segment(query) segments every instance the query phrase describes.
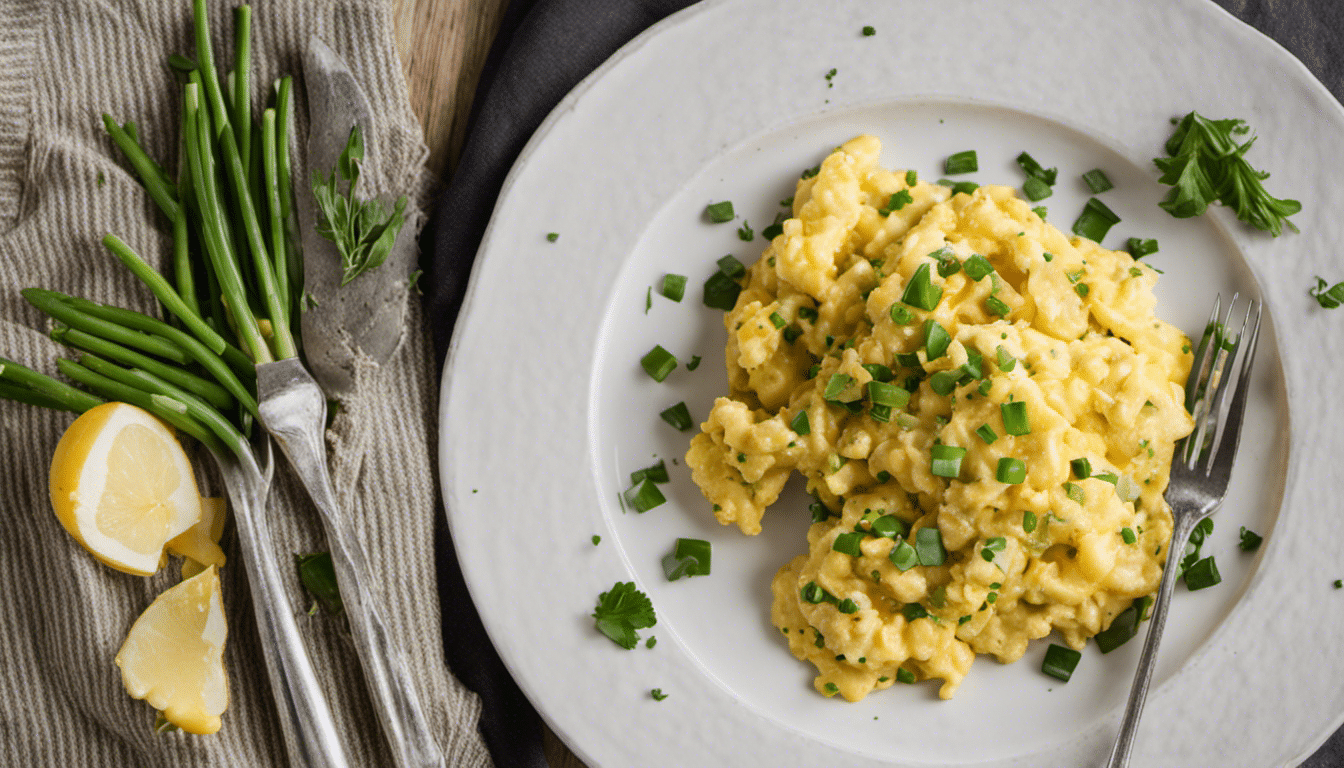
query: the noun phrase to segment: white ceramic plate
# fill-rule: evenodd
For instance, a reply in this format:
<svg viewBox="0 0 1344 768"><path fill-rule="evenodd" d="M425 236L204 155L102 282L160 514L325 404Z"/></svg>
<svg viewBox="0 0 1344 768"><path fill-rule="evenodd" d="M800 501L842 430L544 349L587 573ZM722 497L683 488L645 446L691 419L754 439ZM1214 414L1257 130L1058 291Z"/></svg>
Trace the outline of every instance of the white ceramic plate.
<svg viewBox="0 0 1344 768"><path fill-rule="evenodd" d="M883 139L883 163L935 179L950 152L977 149L980 183L1021 184L1014 158L1023 149L1061 171L1048 218L1066 231L1088 196L1079 174L1099 166L1116 185L1100 197L1123 218L1104 243L1117 248L1130 236L1158 238L1159 314L1197 337L1216 292L1263 295L1269 309L1238 468L1206 553L1216 554L1224 583L1201 593L1177 592L1136 754L1136 766L1283 765L1302 759L1344 719L1344 651L1335 634L1344 621L1339 511L1341 437L1333 386L1344 373L1344 316L1324 312L1305 294L1315 275L1344 280L1331 246L1344 241L1344 194L1330 159L1344 156L1344 111L1293 57L1210 3L1193 0L1159 4L1109 0L776 3L769 0L725 0L700 4L653 27L582 83L537 132L508 179L483 244L443 380L440 464L452 533L473 598L502 657L553 728L589 765L1094 765L1109 748L1141 643L1102 656L1091 646L1067 686L1039 673L1045 640L1013 666L980 659L952 702L937 701L935 683L889 689L853 705L811 691L812 666L796 661L769 622L769 580L777 568L805 548L806 498L794 490L766 515L765 533L752 539L717 525L680 460L689 438L660 421L658 411L683 399L698 420L724 390L722 314L700 305L700 286L724 252L753 261L765 244L738 240L737 225L767 225L800 172L857 132ZM1151 161L1171 131L1168 119L1194 109L1213 117L1243 117L1260 136L1250 159L1273 173L1269 191L1303 201L1298 233L1275 239L1246 228L1221 208L1195 220L1175 220L1156 207L1164 192ZM658 612L657 647L623 651L596 632L590 615L599 593L629 579L649 593ZM643 515L624 514L617 498L633 471L661 458L670 464L669 503ZM712 576L668 583L659 562L678 535L710 539L715 552ZM655 384L638 363L655 343L704 364ZM678 304L646 291L669 272L691 276L685 301ZM714 226L700 216L708 201L733 200L739 220ZM1240 553L1236 534L1243 525L1266 536L1258 553Z"/></svg>

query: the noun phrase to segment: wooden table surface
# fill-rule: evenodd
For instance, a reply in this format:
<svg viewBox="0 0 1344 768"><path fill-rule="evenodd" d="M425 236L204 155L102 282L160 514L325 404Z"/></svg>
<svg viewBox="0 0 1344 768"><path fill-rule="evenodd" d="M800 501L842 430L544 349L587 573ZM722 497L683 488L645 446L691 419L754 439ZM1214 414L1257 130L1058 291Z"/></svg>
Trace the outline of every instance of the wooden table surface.
<svg viewBox="0 0 1344 768"><path fill-rule="evenodd" d="M473 97L482 66L499 26L506 0L391 0L394 8L398 48L409 87L412 106L422 125L430 152L429 168L441 179L454 167L462 146ZM543 724L545 754L552 768L585 768L584 764Z"/></svg>

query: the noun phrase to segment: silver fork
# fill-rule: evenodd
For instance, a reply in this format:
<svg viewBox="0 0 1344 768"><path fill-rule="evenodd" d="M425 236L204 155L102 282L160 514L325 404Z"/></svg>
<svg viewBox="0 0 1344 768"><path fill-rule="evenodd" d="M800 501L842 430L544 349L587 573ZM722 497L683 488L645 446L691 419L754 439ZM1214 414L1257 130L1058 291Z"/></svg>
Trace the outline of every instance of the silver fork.
<svg viewBox="0 0 1344 768"><path fill-rule="evenodd" d="M291 766L313 768L343 768L348 765L334 721L297 627L265 515L266 502L270 490L273 467L271 440L264 435L255 444L261 459L260 465L250 449L236 456L228 452L211 453L222 476L235 521L264 659Z"/></svg>
<svg viewBox="0 0 1344 768"><path fill-rule="evenodd" d="M1121 726L1107 768L1122 768L1128 765L1140 716L1145 701L1180 562L1184 556L1186 545L1197 524L1215 511L1225 496L1238 446L1251 369L1257 344L1262 307L1252 299L1235 337L1226 334L1238 296L1233 295L1224 322L1218 323L1221 295L1216 300L1193 363L1186 398L1186 407L1196 421L1193 433L1178 444L1165 497L1172 509L1173 527L1163 574ZM1223 410L1229 389L1233 395L1224 415Z"/></svg>

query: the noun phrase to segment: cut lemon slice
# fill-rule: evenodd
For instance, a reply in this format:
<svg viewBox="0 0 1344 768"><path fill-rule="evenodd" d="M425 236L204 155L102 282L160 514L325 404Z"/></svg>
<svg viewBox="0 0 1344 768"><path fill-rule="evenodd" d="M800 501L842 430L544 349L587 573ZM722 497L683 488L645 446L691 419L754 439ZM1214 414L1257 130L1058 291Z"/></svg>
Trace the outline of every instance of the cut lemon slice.
<svg viewBox="0 0 1344 768"><path fill-rule="evenodd" d="M220 716L228 706L228 686L222 658L227 632L217 568L211 567L159 595L134 623L115 660L121 670L123 685L132 697L145 700L161 712L167 721L191 733L206 734L217 732L221 725Z"/></svg>
<svg viewBox="0 0 1344 768"><path fill-rule="evenodd" d="M225 563L225 556L218 544L222 534L226 513L226 504L223 498L201 498L201 519L186 531L166 543L168 551L183 557L182 570L182 578L187 579L197 575L211 565L222 567Z"/></svg>
<svg viewBox="0 0 1344 768"><path fill-rule="evenodd" d="M73 422L59 441L53 457L50 478L51 501L57 517L71 535L102 562L121 571L146 576L158 571L165 543L193 526L201 518L201 503L190 461L171 430L154 416L134 406L112 402L92 408Z"/></svg>

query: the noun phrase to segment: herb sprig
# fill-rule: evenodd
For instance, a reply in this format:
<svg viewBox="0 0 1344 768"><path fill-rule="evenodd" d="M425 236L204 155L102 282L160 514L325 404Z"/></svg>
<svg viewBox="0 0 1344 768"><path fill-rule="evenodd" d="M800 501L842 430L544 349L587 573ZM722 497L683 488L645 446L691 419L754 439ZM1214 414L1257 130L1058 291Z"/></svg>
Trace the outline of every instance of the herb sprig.
<svg viewBox="0 0 1344 768"><path fill-rule="evenodd" d="M618 582L607 592L601 593L593 614L597 629L613 641L627 650L634 649L640 639L636 630L653 627L657 620L651 600L631 582Z"/></svg>
<svg viewBox="0 0 1344 768"><path fill-rule="evenodd" d="M332 173L324 177L320 171L314 171L313 191L321 216L317 229L318 234L335 243L340 253L342 265L342 287L361 274L384 263L405 220L406 196L400 197L390 211L380 199L357 199L355 192L364 155L364 143L361 128L355 125ZM345 193L340 192L339 183L346 182Z"/></svg>

